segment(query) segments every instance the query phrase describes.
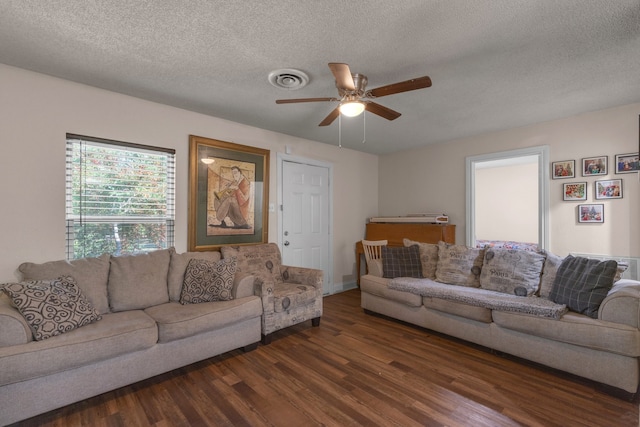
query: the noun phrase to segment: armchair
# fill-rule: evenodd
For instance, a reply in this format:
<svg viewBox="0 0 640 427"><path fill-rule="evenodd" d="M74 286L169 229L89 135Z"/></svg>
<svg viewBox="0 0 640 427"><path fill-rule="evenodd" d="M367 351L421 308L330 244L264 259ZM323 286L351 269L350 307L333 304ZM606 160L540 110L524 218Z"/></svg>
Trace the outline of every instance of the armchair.
<svg viewBox="0 0 640 427"><path fill-rule="evenodd" d="M237 257L237 272L255 275L254 294L261 298L263 307L262 324L262 344L268 344L272 341L271 334L276 331L311 319L313 326L319 326L323 308L322 302L323 294L322 286L323 282L323 271L315 269L282 265L280 251L277 245L273 243L239 246L225 246L221 247L222 258Z"/></svg>

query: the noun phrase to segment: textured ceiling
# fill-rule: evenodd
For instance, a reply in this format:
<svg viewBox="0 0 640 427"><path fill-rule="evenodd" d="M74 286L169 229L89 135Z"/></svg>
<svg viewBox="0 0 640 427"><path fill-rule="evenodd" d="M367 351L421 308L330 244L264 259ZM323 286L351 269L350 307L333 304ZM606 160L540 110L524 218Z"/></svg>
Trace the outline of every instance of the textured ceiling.
<svg viewBox="0 0 640 427"><path fill-rule="evenodd" d="M324 128L317 125L335 107L336 103L274 104L277 98L335 97L337 93L327 62L346 62L353 72L368 76L368 89L427 75L433 80L433 87L384 97L376 101L403 114L394 122L366 113L366 141L363 145L363 117L342 120L342 146L362 151L382 154L640 101L640 0L374 0L370 1L304 0L187 1L63 0L0 0L0 59L2 63L274 131L337 145L339 120ZM282 68L297 68L310 75L309 85L291 92L271 86L267 80L269 72Z"/></svg>

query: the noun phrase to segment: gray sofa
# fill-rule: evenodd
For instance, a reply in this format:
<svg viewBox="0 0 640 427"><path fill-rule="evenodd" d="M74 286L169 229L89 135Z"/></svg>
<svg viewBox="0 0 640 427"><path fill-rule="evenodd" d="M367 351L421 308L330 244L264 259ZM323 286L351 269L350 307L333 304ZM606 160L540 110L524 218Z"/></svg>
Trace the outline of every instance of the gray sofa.
<svg viewBox="0 0 640 427"><path fill-rule="evenodd" d="M50 280L62 276L72 276L101 319L61 334L37 341L24 317L14 307L8 296L0 291L0 425L6 425L205 359L239 348L249 350L256 347L261 338L261 316L263 312L260 298L254 295L254 276L237 273L233 276L231 289L226 289L232 298L220 301L186 304L180 304L187 267L192 259L200 259L215 263L220 260L220 252L199 252L179 254L171 249L133 256L88 258L72 261L55 261L42 264L24 263L19 268L24 280Z"/></svg>
<svg viewBox="0 0 640 427"><path fill-rule="evenodd" d="M498 278L499 288L506 286L516 277L519 282L525 274L515 268L507 273L490 264L488 259L500 254L517 258L524 253L516 250L492 249L468 249L476 252L468 258L467 268L460 268L458 272L465 270L467 278L475 276L477 283L447 283L448 266L441 266L443 251L453 250L454 245L429 245L405 240L405 246L418 245L424 274L421 279L387 278L366 274L361 279L361 305L365 312L380 314L426 328L599 382L632 394L637 392L640 378L640 281L619 278L625 266L618 266L611 288L606 290L601 303L589 315L569 310L569 305L553 303L554 283L563 259L549 253L540 254L536 261L526 257L519 260L519 265L527 264L533 279L537 276L538 283L527 297L510 295L479 284L481 278ZM488 304L474 300L490 299L496 295L501 299L513 300L524 308ZM561 310L541 315L538 309L557 309ZM467 271L475 262L474 272ZM538 262L539 269L531 267Z"/></svg>

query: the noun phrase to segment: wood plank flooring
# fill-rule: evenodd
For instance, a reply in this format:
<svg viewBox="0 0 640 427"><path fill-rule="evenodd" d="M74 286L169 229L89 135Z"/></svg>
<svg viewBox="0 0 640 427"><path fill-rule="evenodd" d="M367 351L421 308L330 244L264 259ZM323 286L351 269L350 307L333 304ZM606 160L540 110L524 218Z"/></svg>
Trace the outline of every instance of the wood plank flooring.
<svg viewBox="0 0 640 427"><path fill-rule="evenodd" d="M381 317L364 314L359 305L361 295L357 289L324 298L324 314L320 327L315 329L309 321L276 333L271 344L247 353L238 350L24 421L20 426L304 426L638 426L638 400L630 401L605 393L600 385L517 359L493 354L485 349L426 330Z"/></svg>

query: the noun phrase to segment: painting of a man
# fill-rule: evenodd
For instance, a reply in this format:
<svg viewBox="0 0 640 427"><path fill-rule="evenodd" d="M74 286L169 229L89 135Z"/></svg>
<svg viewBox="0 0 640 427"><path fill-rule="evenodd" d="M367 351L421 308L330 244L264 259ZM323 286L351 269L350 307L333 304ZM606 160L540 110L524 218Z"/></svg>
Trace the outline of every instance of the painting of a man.
<svg viewBox="0 0 640 427"><path fill-rule="evenodd" d="M215 166L209 169L208 214L208 220L207 235L216 235L244 234L253 232L253 219L254 215L252 199L253 191L252 179L255 174L253 165L240 162L231 163L220 159Z"/></svg>

